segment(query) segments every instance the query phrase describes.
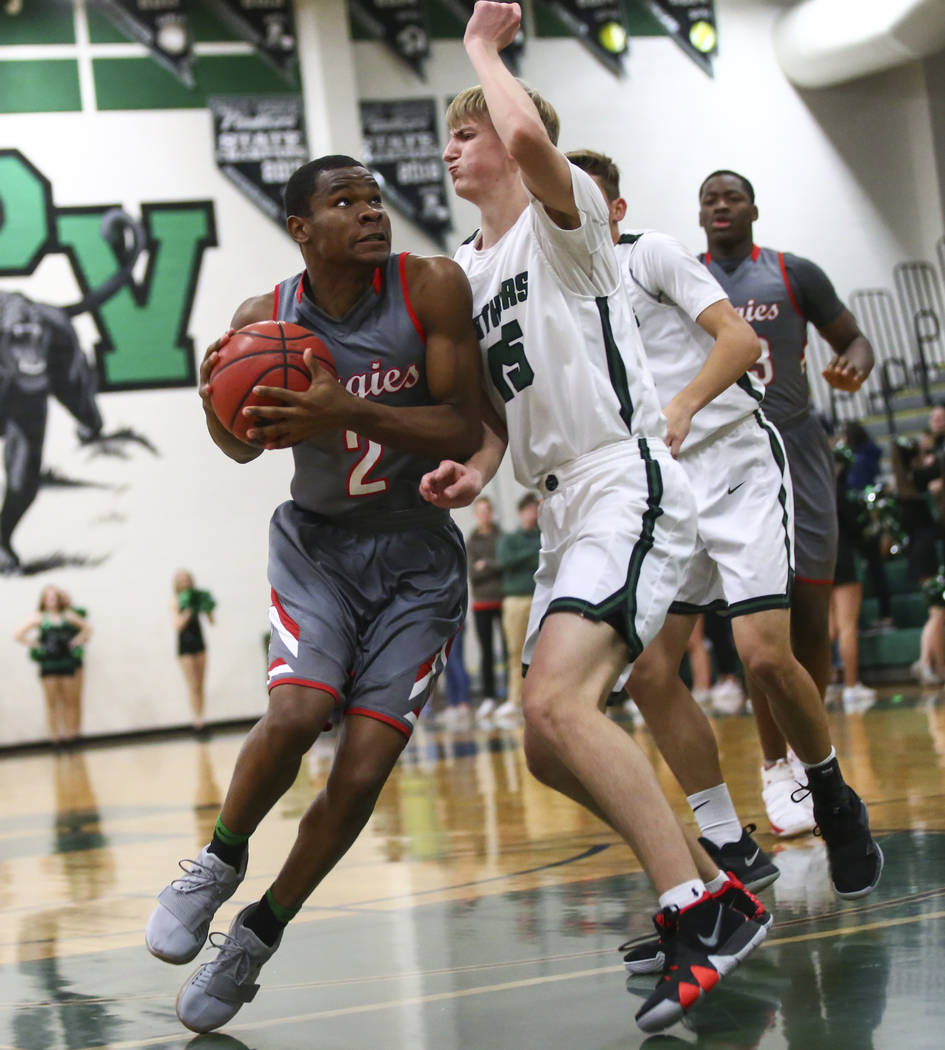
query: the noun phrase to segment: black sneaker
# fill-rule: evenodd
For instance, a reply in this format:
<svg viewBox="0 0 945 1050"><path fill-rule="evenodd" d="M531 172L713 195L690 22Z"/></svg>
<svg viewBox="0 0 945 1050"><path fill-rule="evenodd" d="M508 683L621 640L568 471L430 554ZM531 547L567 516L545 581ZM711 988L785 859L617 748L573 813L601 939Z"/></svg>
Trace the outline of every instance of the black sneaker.
<svg viewBox="0 0 945 1050"><path fill-rule="evenodd" d="M645 1033L661 1031L677 1021L689 1010L764 939L768 930L742 913L708 896L680 912L677 908L663 908L654 921L661 938L665 959L661 976L653 992L635 1016L638 1024Z"/></svg>
<svg viewBox="0 0 945 1050"><path fill-rule="evenodd" d="M751 836L756 830L756 824L746 824L743 829L741 838L734 842L727 843L720 847L707 838L700 837L698 841L722 872L735 874L748 891L756 893L773 883L780 875L779 869L754 841Z"/></svg>
<svg viewBox="0 0 945 1050"><path fill-rule="evenodd" d="M623 943L618 950L624 953L624 966L628 973L642 975L660 972L663 968L666 958L664 944L665 919L662 911L657 913L653 920L658 932L657 938L646 935ZM759 899L749 892L734 874L728 873L728 880L711 898L735 910L751 920L766 928L771 925L773 918Z"/></svg>
<svg viewBox="0 0 945 1050"><path fill-rule="evenodd" d="M826 844L831 877L836 893L843 899L855 899L869 894L879 882L884 864L884 856L878 844L874 841L870 832L867 808L852 788L844 784L845 795L839 803L830 804L814 799L814 814L820 834Z"/></svg>

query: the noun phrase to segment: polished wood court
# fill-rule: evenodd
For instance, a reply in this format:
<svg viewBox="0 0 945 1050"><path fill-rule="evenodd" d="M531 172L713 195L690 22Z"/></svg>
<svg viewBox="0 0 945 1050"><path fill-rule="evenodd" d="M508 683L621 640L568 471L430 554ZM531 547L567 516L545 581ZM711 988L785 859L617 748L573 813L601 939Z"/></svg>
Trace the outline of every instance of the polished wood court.
<svg viewBox="0 0 945 1050"><path fill-rule="evenodd" d="M838 902L829 886L823 844L814 836L778 843L765 831L753 721L745 716L714 719L725 769L740 816L759 825L759 842L775 854L782 878L762 896L777 921L765 944L683 1023L658 1036L644 1037L632 1018L654 978L626 979L616 947L625 937L646 931L655 901L635 859L610 830L584 811L536 783L525 770L520 731L439 732L420 725L362 837L290 926L280 950L262 972L260 994L219 1034L195 1037L180 1026L173 1011L177 988L196 965L173 968L150 957L143 945L143 930L156 894L174 874L177 858L191 857L208 839L244 733L215 733L208 741L187 737L0 756L0 1050L85 1050L92 1047L245 1050L627 1050L638 1047L783 1048L794 1050L931 1050L945 1043L945 693L887 693L877 706L863 714L832 713L832 729L848 777L870 805L873 826L886 852L887 867L879 890L859 902ZM296 822L326 777L333 745L326 737L306 761L295 784L251 840L249 877L221 911L216 929L267 888L293 839ZM689 813L680 792L661 766L662 779L680 813ZM651 753L648 734L626 726Z"/></svg>

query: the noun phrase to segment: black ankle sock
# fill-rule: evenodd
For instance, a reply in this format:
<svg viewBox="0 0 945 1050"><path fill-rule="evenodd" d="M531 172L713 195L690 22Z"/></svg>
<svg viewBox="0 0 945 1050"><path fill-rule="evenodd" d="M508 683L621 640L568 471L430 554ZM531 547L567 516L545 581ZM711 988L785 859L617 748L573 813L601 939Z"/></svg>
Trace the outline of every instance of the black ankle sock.
<svg viewBox="0 0 945 1050"><path fill-rule="evenodd" d="M277 916L270 903L268 891L247 914L243 921L243 925L254 932L264 944L272 947L275 943L289 921L288 917L281 918ZM280 908L276 905L279 911L285 916L290 914L287 909Z"/></svg>
<svg viewBox="0 0 945 1050"><path fill-rule="evenodd" d="M826 763L813 767L805 767L808 779L808 784L815 803L831 805L843 801L846 796L846 786L839 765L838 759L835 755Z"/></svg>
<svg viewBox="0 0 945 1050"><path fill-rule="evenodd" d="M215 830L212 840L207 848L209 852L215 855L221 860L238 871L248 848L246 841L236 844L225 842Z"/></svg>

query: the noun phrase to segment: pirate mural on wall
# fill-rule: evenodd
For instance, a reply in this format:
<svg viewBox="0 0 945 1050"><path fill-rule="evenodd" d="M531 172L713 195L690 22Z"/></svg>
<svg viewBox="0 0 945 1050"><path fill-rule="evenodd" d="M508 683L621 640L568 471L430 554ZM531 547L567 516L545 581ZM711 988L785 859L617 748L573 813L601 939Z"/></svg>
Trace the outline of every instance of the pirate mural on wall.
<svg viewBox="0 0 945 1050"><path fill-rule="evenodd" d="M126 456L134 446L158 455L150 439L129 427L107 429L99 403L102 392L193 385L196 377L186 326L202 249L215 243L211 202L183 202L179 205L143 205L141 222L117 207L53 208L49 182L17 150L0 150L0 276L31 274L44 256L61 253L68 257L80 289L80 299L64 307L38 302L14 288L0 288L0 436L3 442L4 485L0 505L0 575L42 572L58 564L90 564L88 558L55 556L22 563L13 546L14 532L44 486L79 487L95 484L42 466L50 399L59 403L75 419L77 444L90 456ZM162 240L154 231L170 213L196 217L189 242L167 246L170 251L191 248L190 292L170 321L182 321L173 336L158 323L146 357L140 350L142 326L165 308L156 289L164 286L155 257ZM88 313L100 337L91 356L82 349L72 319ZM136 283L133 269L143 253L150 253L145 279ZM137 350L136 358L121 350L124 335ZM182 360L164 359L170 343Z"/></svg>

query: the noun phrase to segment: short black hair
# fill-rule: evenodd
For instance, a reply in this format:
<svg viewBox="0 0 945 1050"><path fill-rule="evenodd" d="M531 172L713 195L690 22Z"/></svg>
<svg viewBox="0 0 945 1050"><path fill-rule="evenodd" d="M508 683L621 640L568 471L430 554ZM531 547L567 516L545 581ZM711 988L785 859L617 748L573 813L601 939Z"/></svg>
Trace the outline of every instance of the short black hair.
<svg viewBox="0 0 945 1050"><path fill-rule="evenodd" d="M313 195L319 177L323 172L347 167L365 167L362 162L352 157L344 155L327 155L308 162L297 169L290 177L283 190L284 211L286 220L293 215L304 216L309 214L309 198Z"/></svg>
<svg viewBox="0 0 945 1050"><path fill-rule="evenodd" d="M719 169L708 175L701 183L699 189L699 199L701 200L703 190L707 182L716 177L721 176L730 176L739 180L751 202L755 203L755 192L752 184L746 177L737 172L727 169Z"/></svg>

